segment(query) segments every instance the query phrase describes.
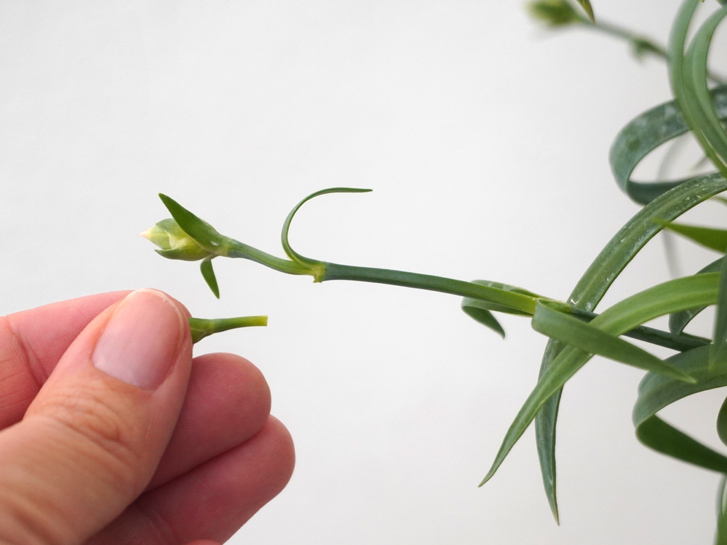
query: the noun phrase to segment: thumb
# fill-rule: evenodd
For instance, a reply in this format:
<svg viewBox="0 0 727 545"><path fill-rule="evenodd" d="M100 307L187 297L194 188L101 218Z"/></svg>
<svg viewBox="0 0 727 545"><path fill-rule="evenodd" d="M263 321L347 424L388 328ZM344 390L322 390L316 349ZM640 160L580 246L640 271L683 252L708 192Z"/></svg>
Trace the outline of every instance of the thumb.
<svg viewBox="0 0 727 545"><path fill-rule="evenodd" d="M152 290L138 290L107 309L89 324L69 347L29 408L23 420L0 434L0 543L77 545L96 533L121 513L142 491L152 476L174 428L184 399L191 366L191 343L186 313L182 305L160 292Z"/></svg>

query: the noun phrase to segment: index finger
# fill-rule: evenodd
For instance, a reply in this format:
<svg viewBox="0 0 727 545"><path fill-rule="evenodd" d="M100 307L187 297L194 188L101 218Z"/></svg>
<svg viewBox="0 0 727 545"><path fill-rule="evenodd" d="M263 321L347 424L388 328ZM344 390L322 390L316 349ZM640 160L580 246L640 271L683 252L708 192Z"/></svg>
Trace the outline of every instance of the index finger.
<svg viewBox="0 0 727 545"><path fill-rule="evenodd" d="M129 291L119 291L88 296L56 303L0 317L0 430L22 419L26 409L61 357L71 343L92 319L105 309L126 296Z"/></svg>

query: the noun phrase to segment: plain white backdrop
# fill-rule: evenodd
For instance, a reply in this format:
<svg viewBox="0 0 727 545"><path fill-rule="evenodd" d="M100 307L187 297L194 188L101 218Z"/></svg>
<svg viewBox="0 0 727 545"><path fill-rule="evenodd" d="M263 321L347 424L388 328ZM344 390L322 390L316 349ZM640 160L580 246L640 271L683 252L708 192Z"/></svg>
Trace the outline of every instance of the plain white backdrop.
<svg viewBox="0 0 727 545"><path fill-rule="evenodd" d="M151 286L170 292L199 317L269 314L270 326L231 333L201 342L197 353L221 350L242 353L263 370L273 391L273 411L289 428L296 442L297 467L289 487L233 538L232 543L329 544L659 544L710 543L714 529L717 475L679 464L644 449L634 439L630 416L640 372L596 359L573 379L563 397L558 443L561 527L553 523L541 486L532 430L525 435L490 484L477 489L509 424L534 384L545 340L530 330L527 320L504 317L505 342L466 317L454 297L382 286L345 283L313 284L309 278L287 277L248 262L215 262L222 293L220 302L207 291L195 264L162 260L137 234L167 215L156 194L166 192L231 236L278 255L281 222L297 200L318 189L339 185L374 188L373 194L327 196L304 207L292 228L292 242L301 253L325 260L505 282L563 299L610 236L639 209L615 187L606 158L614 136L632 117L670 97L665 66L656 59L637 64L623 43L582 31L550 34L528 19L522 1L170 1L0 1L0 312L6 313L95 292ZM677 0L594 0L598 17L625 23L665 42ZM661 243L654 241L614 286L611 302L668 277ZM702 426L698 433L708 437L720 398L708 395L686 403L674 418ZM686 271L700 267L705 256L686 252Z"/></svg>

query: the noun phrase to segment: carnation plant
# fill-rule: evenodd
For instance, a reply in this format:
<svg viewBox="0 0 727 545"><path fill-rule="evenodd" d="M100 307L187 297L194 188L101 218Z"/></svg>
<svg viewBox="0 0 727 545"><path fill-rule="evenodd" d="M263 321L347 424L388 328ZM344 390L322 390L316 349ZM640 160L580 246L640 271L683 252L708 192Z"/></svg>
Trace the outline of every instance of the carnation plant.
<svg viewBox="0 0 727 545"><path fill-rule="evenodd" d="M492 478L524 432L534 424L546 499L557 522L558 516L555 446L559 404L564 384L596 355L645 371L633 412L633 427L640 442L656 452L722 475L716 519L716 543L727 543L727 455L704 444L660 418L660 410L687 396L727 385L727 240L727 230L690 225L679 221L681 215L727 190L727 136L723 122L727 117L727 84L707 67L711 41L727 10L711 2L701 7L699 0L685 0L674 20L668 45L663 47L635 33L598 20L588 0L572 5L565 0L542 0L529 6L533 15L547 25L559 28L580 26L628 40L637 55L653 55L667 60L674 100L653 107L628 123L615 138L609 155L613 176L623 192L642 207L610 240L566 297L545 295L499 281L454 279L422 273L342 264L304 255L292 247L289 238L298 210L310 200L334 193L364 193L370 189L343 187L325 188L300 200L283 222L281 237L282 254L268 253L224 234L171 197L161 194L161 200L171 215L143 234L160 248L156 251L165 258L199 262L202 275L215 297L221 295L212 263L219 258L247 259L281 273L310 276L317 283L341 280L383 284L445 293L461 299L462 311L498 336L506 335L498 316L509 313L529 320L534 331L549 338L536 386L522 404L489 468L483 468L482 486ZM714 260L703 268L650 287L603 309L599 305L614 281L651 239L666 229L714 251ZM634 169L653 150L686 136L695 138L710 166L706 174L685 175L682 179L644 183L633 177ZM267 323L264 316L210 320L190 320L196 340L221 330ZM685 332L692 320L708 307L715 307L710 337ZM727 445L727 399L713 419L721 441ZM669 349L671 356L661 357L648 349L649 345ZM668 327L661 328L646 324L668 315ZM693 23L698 10L710 11L701 24Z"/></svg>

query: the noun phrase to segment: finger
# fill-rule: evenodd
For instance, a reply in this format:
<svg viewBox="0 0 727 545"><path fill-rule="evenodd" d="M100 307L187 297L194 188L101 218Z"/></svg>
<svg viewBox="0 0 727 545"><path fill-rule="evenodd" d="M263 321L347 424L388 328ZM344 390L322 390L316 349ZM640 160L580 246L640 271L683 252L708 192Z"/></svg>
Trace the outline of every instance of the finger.
<svg viewBox="0 0 727 545"><path fill-rule="evenodd" d="M139 495L149 481L168 442L182 406L191 367L191 342L186 312L181 305L162 293L151 290L139 290L102 312L84 329L67 350L29 408L24 420L0 433L0 542L72 545L82 542L116 517Z"/></svg>
<svg viewBox="0 0 727 545"><path fill-rule="evenodd" d="M270 410L270 391L262 374L253 364L241 357L230 354L208 354L194 359L186 398L172 437L157 469L147 489L159 486L251 438L259 432L267 421Z"/></svg>
<svg viewBox="0 0 727 545"><path fill-rule="evenodd" d="M112 292L65 301L21 312L0 318L0 430L19 421L60 358L72 342L94 317L111 305L126 296L129 292Z"/></svg>
<svg viewBox="0 0 727 545"><path fill-rule="evenodd" d="M144 543L148 545L181 545L193 540L206 539L223 542L228 539L263 506L282 490L291 476L294 463L294 452L291 438L284 426L271 416L259 434L245 443L213 459L165 485L144 494L114 522L86 545L100 545L110 543Z"/></svg>

